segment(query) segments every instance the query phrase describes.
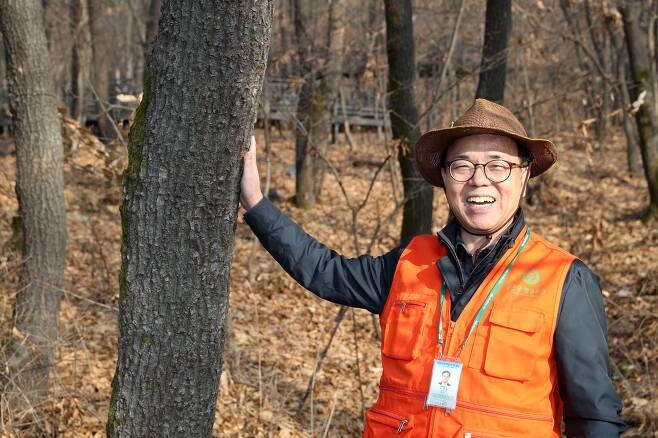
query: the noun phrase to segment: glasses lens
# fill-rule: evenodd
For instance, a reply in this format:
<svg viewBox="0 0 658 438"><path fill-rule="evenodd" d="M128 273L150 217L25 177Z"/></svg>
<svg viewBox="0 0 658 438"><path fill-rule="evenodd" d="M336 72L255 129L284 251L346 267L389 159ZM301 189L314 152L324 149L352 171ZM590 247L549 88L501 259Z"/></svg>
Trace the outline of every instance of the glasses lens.
<svg viewBox="0 0 658 438"><path fill-rule="evenodd" d="M485 171L487 178L494 182L501 182L505 180L509 177L511 170L510 163L502 160L495 160L487 163L485 167Z"/></svg>
<svg viewBox="0 0 658 438"><path fill-rule="evenodd" d="M449 168L452 178L459 182L466 182L473 176L474 172L474 164L469 161L465 160L456 160L451 163Z"/></svg>

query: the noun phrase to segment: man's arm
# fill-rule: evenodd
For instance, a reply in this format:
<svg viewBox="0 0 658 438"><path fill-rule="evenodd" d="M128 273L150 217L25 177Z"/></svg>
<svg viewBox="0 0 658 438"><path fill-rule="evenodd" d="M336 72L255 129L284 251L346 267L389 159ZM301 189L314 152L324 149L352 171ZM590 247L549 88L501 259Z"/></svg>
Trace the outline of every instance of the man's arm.
<svg viewBox="0 0 658 438"><path fill-rule="evenodd" d="M619 415L622 405L610 379L607 334L607 326L601 290L598 281L592 271L580 261L576 259L570 268L564 286L554 341L557 362L560 393L564 403L564 416L567 437L594 437L598 438L617 437L624 427Z"/></svg>
<svg viewBox="0 0 658 438"><path fill-rule="evenodd" d="M364 255L354 259L345 257L328 248L306 233L268 200L264 198L245 214L245 219L264 247L283 268L290 275L300 284L321 298L337 303L353 307L364 308L374 313L380 313L387 298L393 276L402 248L397 248L379 257Z"/></svg>
<svg viewBox="0 0 658 438"><path fill-rule="evenodd" d="M244 218L265 248L286 271L300 284L320 297L336 303L354 307L364 308L374 313L381 312L387 297L398 260L403 248L397 248L380 257L362 256L356 259L349 259L329 249L307 234L262 195L256 159L256 142L252 135L250 148L245 155L243 175L241 181L240 202L247 212Z"/></svg>

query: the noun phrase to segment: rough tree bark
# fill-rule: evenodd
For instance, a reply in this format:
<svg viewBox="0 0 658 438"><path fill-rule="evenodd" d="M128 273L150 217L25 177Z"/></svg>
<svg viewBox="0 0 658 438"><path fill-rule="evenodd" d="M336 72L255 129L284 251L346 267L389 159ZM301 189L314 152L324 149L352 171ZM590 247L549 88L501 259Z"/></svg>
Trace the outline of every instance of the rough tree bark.
<svg viewBox="0 0 658 438"><path fill-rule="evenodd" d="M121 212L123 234L119 305L119 352L106 430L109 437L209 437L212 429L220 375L223 366L224 322L228 308L228 288L243 154L247 150L266 67L274 0L224 1L164 0L159 28L144 77L144 95L129 135L129 162L124 177L124 199Z"/></svg>
<svg viewBox="0 0 658 438"><path fill-rule="evenodd" d="M432 217L433 188L421 177L415 163L414 145L420 135L418 123L418 111L414 97L415 91L416 73L411 0L385 0L386 30L386 40L388 63L388 76L389 108L393 138L400 141L398 156L402 175L405 200L401 233L401 240L417 234L431 233Z"/></svg>
<svg viewBox="0 0 658 438"><path fill-rule="evenodd" d="M127 436L194 437L210 436L217 397L219 378L223 364L224 322L228 307L229 270L232 256L242 158L248 146L266 66L273 10L273 0L254 0L241 2L180 0L164 0L159 29L144 76L144 96L130 131L128 167L124 175L124 200L121 209L123 236L119 302L119 356L113 383L107 430L109 437Z"/></svg>
<svg viewBox="0 0 658 438"><path fill-rule="evenodd" d="M653 224L658 218L658 115L655 110L656 97L653 92L651 72L649 46L650 48L648 26L652 25L650 12L628 1L628 7L619 7L623 17L625 35L631 68L633 83L631 89L633 101L637 100L640 95L644 93L643 103L636 114L636 122L638 129L643 166L648 184L650 199L650 203L644 218L644 223Z"/></svg>
<svg viewBox="0 0 658 438"><path fill-rule="evenodd" d="M148 58L150 48L157 34L158 30L158 24L160 16L160 12L162 4L162 0L150 0L148 10L148 14L146 24L146 29L144 43L144 59L147 60Z"/></svg>
<svg viewBox="0 0 658 438"><path fill-rule="evenodd" d="M484 39L480 72L476 98L483 98L503 104L505 86L508 36L512 25L511 0L487 0Z"/></svg>
<svg viewBox="0 0 658 438"><path fill-rule="evenodd" d="M2 368L2 397L16 406L35 405L47 395L49 371L58 334L58 323L61 289L63 285L66 238L66 218L63 175L63 155L59 116L57 112L52 62L48 51L44 28L42 3L38 0L0 0L0 29L3 33L8 65L10 101L14 114L17 176L16 185L23 234L20 282L15 304L13 324L15 329L5 346L3 355L6 360Z"/></svg>

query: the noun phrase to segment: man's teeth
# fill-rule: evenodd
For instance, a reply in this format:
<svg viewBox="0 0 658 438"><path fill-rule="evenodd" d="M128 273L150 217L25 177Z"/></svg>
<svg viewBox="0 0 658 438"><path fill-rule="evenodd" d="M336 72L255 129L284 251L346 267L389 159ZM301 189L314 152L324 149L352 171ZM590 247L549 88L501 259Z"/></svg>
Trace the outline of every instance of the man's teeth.
<svg viewBox="0 0 658 438"><path fill-rule="evenodd" d="M477 204L489 204L495 202L495 198L488 196L474 196L466 198L468 203Z"/></svg>

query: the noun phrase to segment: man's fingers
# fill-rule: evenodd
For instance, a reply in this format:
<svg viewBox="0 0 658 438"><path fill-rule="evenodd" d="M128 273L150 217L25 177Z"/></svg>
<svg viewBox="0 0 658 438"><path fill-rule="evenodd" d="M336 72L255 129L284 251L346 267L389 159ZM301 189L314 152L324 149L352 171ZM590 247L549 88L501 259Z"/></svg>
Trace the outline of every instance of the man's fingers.
<svg viewBox="0 0 658 438"><path fill-rule="evenodd" d="M252 135L250 138L250 146L248 152L249 155L254 156L256 155L256 143L255 136Z"/></svg>
<svg viewBox="0 0 658 438"><path fill-rule="evenodd" d="M256 204L263 196L260 188L260 184L256 156L256 144L255 137L252 135L250 139L250 145L248 150L244 157L244 170L241 181L241 188L240 201L243 207L248 210Z"/></svg>

